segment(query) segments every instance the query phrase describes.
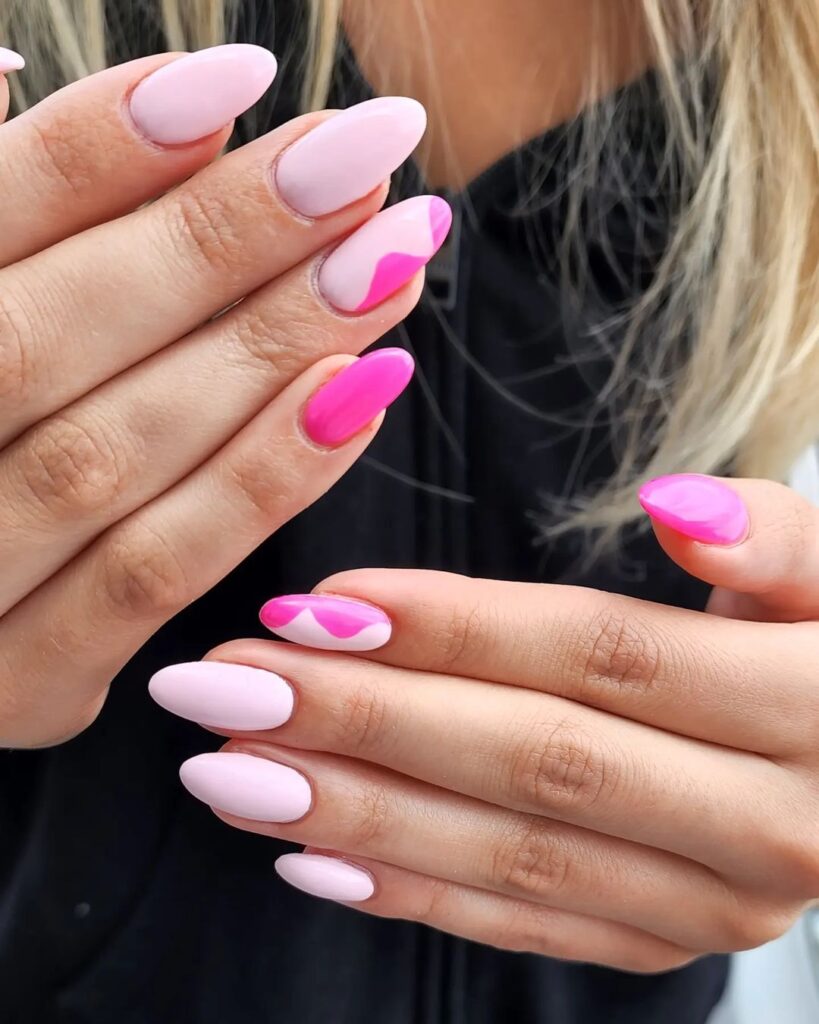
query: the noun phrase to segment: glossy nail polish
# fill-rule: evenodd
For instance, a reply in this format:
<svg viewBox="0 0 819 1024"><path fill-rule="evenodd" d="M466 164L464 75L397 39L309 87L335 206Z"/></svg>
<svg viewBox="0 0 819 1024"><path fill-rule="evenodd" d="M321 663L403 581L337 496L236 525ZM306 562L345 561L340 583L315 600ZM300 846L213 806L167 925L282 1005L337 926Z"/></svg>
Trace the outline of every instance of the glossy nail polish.
<svg viewBox="0 0 819 1024"><path fill-rule="evenodd" d="M311 787L305 777L295 770L264 758L236 752L218 752L198 755L183 763L180 769L180 780L192 795L215 809L250 820L284 823L297 820L306 814L312 803Z"/></svg>
<svg viewBox="0 0 819 1024"><path fill-rule="evenodd" d="M404 391L414 372L414 360L404 349L381 349L364 356L342 369L312 396L305 409L303 421L305 432L314 443L324 447L337 447L352 438L391 404Z"/></svg>
<svg viewBox="0 0 819 1024"><path fill-rule="evenodd" d="M645 511L658 522L692 539L703 543L728 546L740 543L748 534L749 518L746 506L738 494L720 480L698 474L678 474L661 477L643 484L639 492L639 501Z"/></svg>
<svg viewBox="0 0 819 1024"><path fill-rule="evenodd" d="M383 97L363 102L328 119L301 138L281 156L276 169L276 181L282 197L296 211L308 217L318 217L338 210L367 195L403 163L417 146L426 128L426 113L422 105L413 99L402 97Z"/></svg>
<svg viewBox="0 0 819 1024"><path fill-rule="evenodd" d="M441 246L451 226L452 216L450 208L443 199L433 196L420 196L397 204L376 215L332 252L321 268L318 281L320 290L329 303L344 312L363 313L375 307L401 288L428 262Z"/></svg>
<svg viewBox="0 0 819 1024"><path fill-rule="evenodd" d="M280 856L275 862L275 869L282 879L301 891L318 897L345 902L361 902L371 897L375 890L373 879L366 871L338 858L306 853L293 853Z"/></svg>
<svg viewBox="0 0 819 1024"><path fill-rule="evenodd" d="M294 704L293 691L286 681L272 672L248 666L212 661L202 661L168 666L155 674L149 682L149 694L163 708L180 717L206 726L239 731L257 731L276 728L291 718Z"/></svg>
<svg viewBox="0 0 819 1024"><path fill-rule="evenodd" d="M18 71L23 69L26 63L24 58L18 53L10 49L4 47L0 47L0 73L5 73L11 71Z"/></svg>
<svg viewBox="0 0 819 1024"><path fill-rule="evenodd" d="M276 59L270 51L258 46L246 44L227 44L192 53L164 66L140 82L130 97L130 110L134 123L145 136L160 145L180 145L204 138L222 128L257 102L275 78L277 67Z"/></svg>
<svg viewBox="0 0 819 1024"><path fill-rule="evenodd" d="M390 640L392 629L390 619L383 611L369 604L345 598L321 595L290 595L273 599L264 605L260 613L260 621L278 636L304 646L326 650L347 651L371 651L384 646Z"/></svg>

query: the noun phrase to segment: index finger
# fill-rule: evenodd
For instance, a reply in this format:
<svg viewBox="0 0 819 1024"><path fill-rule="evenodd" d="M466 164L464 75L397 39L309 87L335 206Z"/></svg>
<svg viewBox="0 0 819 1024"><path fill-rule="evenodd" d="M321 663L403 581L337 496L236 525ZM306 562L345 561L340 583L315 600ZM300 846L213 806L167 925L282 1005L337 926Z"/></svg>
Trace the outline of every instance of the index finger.
<svg viewBox="0 0 819 1024"><path fill-rule="evenodd" d="M362 650L362 637L372 640L367 658L415 670L441 672L545 692L673 732L750 751L781 755L814 747L819 715L819 693L814 672L814 626L748 623L660 605L578 587L482 580L435 572L408 570L357 570L326 579L312 596L276 599L263 608L262 621L277 634L308 646L331 646L338 650ZM373 617L376 608L391 628L379 627ZM361 627L355 628L354 608L362 607ZM335 632L325 644L319 638L321 629ZM365 602L361 607L339 597Z"/></svg>

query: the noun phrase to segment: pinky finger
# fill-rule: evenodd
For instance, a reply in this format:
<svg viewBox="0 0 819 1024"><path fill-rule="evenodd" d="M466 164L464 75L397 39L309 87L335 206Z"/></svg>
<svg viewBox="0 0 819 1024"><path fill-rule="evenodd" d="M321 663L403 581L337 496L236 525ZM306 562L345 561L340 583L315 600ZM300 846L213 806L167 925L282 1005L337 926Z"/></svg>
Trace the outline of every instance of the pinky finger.
<svg viewBox="0 0 819 1024"><path fill-rule="evenodd" d="M552 958L585 962L641 973L657 973L679 968L695 960L696 954L643 931L625 925L543 906L412 872L380 862L359 858L353 863L332 852L307 847L303 853L289 853L277 858L275 868L282 879L304 892L355 907L376 916L414 921L471 941L511 951L532 953Z"/></svg>

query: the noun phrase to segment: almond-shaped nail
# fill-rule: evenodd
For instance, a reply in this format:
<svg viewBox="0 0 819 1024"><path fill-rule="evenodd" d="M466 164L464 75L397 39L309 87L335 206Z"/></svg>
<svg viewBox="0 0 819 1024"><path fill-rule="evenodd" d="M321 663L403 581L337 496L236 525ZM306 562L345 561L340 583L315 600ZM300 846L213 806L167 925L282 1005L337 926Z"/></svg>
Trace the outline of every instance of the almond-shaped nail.
<svg viewBox="0 0 819 1024"><path fill-rule="evenodd" d="M141 81L130 96L130 110L134 123L147 138L160 145L182 145L208 136L225 126L258 101L274 80L278 64L273 54L262 47L249 44L227 44L192 53L164 66Z"/></svg>
<svg viewBox="0 0 819 1024"><path fill-rule="evenodd" d="M183 763L180 769L180 780L192 795L215 809L250 820L284 823L298 820L306 814L312 803L311 787L304 776L293 769L268 759L237 752L218 752L198 755Z"/></svg>
<svg viewBox="0 0 819 1024"><path fill-rule="evenodd" d="M375 307L404 286L436 253L448 234L452 220L451 208L443 199L435 196L420 196L399 203L377 214L333 251L321 267L318 281L320 290L329 303L344 312L363 313Z"/></svg>
<svg viewBox="0 0 819 1024"><path fill-rule="evenodd" d="M691 539L708 544L729 546L738 544L748 535L749 517L746 505L737 493L719 479L697 474L677 474L662 477L649 481L640 488L639 499L641 506L653 519Z"/></svg>
<svg viewBox="0 0 819 1024"><path fill-rule="evenodd" d="M18 71L24 69L26 64L24 57L15 51L0 46L0 75L12 71Z"/></svg>
<svg viewBox="0 0 819 1024"><path fill-rule="evenodd" d="M363 102L328 119L301 138L281 156L276 169L276 181L282 197L296 211L308 217L319 217L338 210L367 195L396 170L416 148L426 128L426 112L420 103L407 97L382 97Z"/></svg>
<svg viewBox="0 0 819 1024"><path fill-rule="evenodd" d="M391 638L392 626L389 617L381 610L366 603L339 597L307 594L282 596L268 601L260 611L260 621L276 635L301 645L318 649L355 652L374 650L384 646Z"/></svg>
<svg viewBox="0 0 819 1024"><path fill-rule="evenodd" d="M414 371L414 360L404 349L381 349L364 356L342 369L315 393L306 405L303 421L305 431L312 441L324 447L337 447L352 438L399 397L409 383Z"/></svg>
<svg viewBox="0 0 819 1024"><path fill-rule="evenodd" d="M280 856L275 862L275 869L282 879L297 889L314 896L342 902L361 902L370 898L375 890L373 879L366 871L338 858L314 854L293 853Z"/></svg>
<svg viewBox="0 0 819 1024"><path fill-rule="evenodd" d="M180 717L205 726L240 731L257 731L277 728L291 717L294 705L293 691L286 681L276 674L259 668L213 661L202 661L168 666L155 674L149 682L149 694L164 709Z"/></svg>

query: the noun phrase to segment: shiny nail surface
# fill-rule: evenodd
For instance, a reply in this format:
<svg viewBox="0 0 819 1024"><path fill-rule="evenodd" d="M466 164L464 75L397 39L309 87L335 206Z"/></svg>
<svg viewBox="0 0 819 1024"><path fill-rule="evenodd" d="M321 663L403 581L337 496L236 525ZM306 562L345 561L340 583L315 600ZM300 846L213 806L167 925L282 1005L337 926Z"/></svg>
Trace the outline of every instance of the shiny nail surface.
<svg viewBox="0 0 819 1024"><path fill-rule="evenodd" d="M417 146L426 128L426 113L422 105L413 99L402 97L382 97L363 102L328 119L298 140L281 156L276 169L276 181L282 197L296 211L308 217L318 217L338 210L367 195L403 163Z"/></svg>
<svg viewBox="0 0 819 1024"><path fill-rule="evenodd" d="M342 369L313 395L305 409L303 422L305 431L313 442L324 447L337 447L352 438L385 409L404 391L414 372L414 360L404 349L381 349L364 356Z"/></svg>
<svg viewBox="0 0 819 1024"><path fill-rule="evenodd" d="M131 116L139 130L152 141L164 145L180 145L204 138L222 128L257 102L274 80L277 68L276 60L272 53L262 47L248 44L227 44L192 53L162 67L139 83L130 97Z"/></svg>
<svg viewBox="0 0 819 1024"><path fill-rule="evenodd" d="M369 874L364 870L337 858L314 854L292 853L280 856L275 862L275 869L281 878L299 890L314 896L344 902L361 902L371 897L375 890L374 882Z"/></svg>
<svg viewBox="0 0 819 1024"><path fill-rule="evenodd" d="M266 603L260 611L260 621L278 636L304 646L326 650L347 651L370 651L384 646L391 638L392 626L389 618L382 610L363 602L331 596L307 594L278 597Z"/></svg>
<svg viewBox="0 0 819 1024"><path fill-rule="evenodd" d="M689 538L703 543L728 546L740 543L748 535L749 519L747 508L738 494L720 480L698 474L676 474L662 477L649 481L640 488L639 499L641 506L652 518Z"/></svg>
<svg viewBox="0 0 819 1024"><path fill-rule="evenodd" d="M318 281L320 290L329 303L341 311L362 313L375 307L401 288L434 256L447 236L453 219L450 207L443 199L435 196L420 196L397 204L377 214L333 251L321 267Z"/></svg>
<svg viewBox="0 0 819 1024"><path fill-rule="evenodd" d="M155 674L149 682L149 693L161 707L180 717L206 726L241 731L256 731L277 728L291 717L294 704L293 691L286 681L272 672L248 666L212 661L202 661L168 666Z"/></svg>
<svg viewBox="0 0 819 1024"><path fill-rule="evenodd" d="M218 752L198 755L183 763L180 769L181 781L191 794L213 808L250 820L284 823L297 820L306 814L312 803L311 787L305 777L295 770L264 758L236 752Z"/></svg>
<svg viewBox="0 0 819 1024"><path fill-rule="evenodd" d="M23 69L26 64L25 60L22 55L10 49L0 46L0 73L5 73L11 71L18 71Z"/></svg>

